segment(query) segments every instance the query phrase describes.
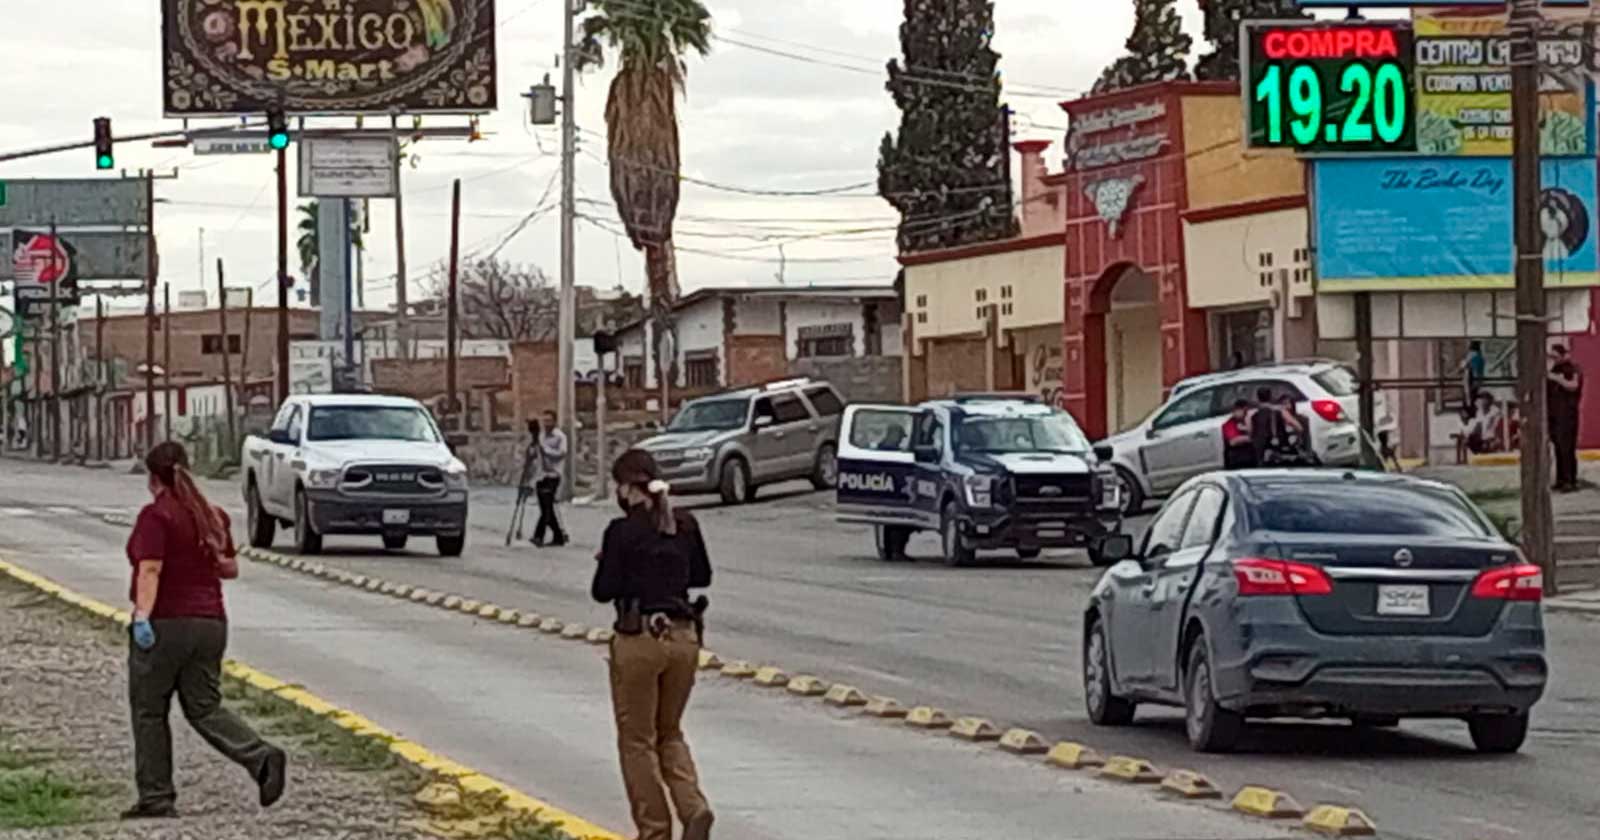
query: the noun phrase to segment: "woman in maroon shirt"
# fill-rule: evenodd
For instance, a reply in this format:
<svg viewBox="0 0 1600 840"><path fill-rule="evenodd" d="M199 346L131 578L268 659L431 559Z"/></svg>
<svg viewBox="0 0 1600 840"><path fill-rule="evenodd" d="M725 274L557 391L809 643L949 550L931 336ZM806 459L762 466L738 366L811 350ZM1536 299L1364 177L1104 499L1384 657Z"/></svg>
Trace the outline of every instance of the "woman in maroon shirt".
<svg viewBox="0 0 1600 840"><path fill-rule="evenodd" d="M179 443L169 442L156 446L145 459L153 501L142 509L126 547L132 570L130 597L134 606L130 631L129 690L135 745L137 803L122 815L126 819L175 817L176 794L172 779L171 735L168 723L171 697L176 693L187 722L213 747L249 771L258 786L261 806L270 806L282 796L286 777L286 753L267 743L221 703L220 680L228 630L220 581L237 578L239 570L227 515L204 497L190 474L187 453Z"/></svg>

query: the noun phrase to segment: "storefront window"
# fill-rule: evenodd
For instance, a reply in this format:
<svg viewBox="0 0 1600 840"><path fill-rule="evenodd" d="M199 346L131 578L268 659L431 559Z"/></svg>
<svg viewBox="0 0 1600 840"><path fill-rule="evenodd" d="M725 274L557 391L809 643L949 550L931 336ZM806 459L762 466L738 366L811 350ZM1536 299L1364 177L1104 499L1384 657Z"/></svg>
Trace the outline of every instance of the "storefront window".
<svg viewBox="0 0 1600 840"><path fill-rule="evenodd" d="M1264 308L1224 313L1215 316L1215 327L1219 342L1219 356L1214 367L1223 370L1266 363L1273 361L1273 312Z"/></svg>

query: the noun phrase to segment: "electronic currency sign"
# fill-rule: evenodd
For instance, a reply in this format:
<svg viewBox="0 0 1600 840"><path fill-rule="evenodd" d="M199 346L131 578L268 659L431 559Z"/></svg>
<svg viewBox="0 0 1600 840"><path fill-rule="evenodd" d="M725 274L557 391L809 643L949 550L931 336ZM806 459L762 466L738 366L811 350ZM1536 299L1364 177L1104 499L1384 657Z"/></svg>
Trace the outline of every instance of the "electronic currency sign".
<svg viewBox="0 0 1600 840"><path fill-rule="evenodd" d="M1409 21L1351 22L1244 22L1241 64L1247 74L1242 89L1249 147L1255 148L1286 148L1309 154L1396 154L1416 151L1415 37Z"/></svg>

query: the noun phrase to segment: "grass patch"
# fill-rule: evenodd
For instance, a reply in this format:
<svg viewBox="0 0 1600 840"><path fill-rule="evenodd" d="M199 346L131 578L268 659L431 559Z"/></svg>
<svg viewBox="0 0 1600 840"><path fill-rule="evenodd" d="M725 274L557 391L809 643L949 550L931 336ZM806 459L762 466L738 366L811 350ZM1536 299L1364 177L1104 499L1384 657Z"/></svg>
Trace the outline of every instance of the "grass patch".
<svg viewBox="0 0 1600 840"><path fill-rule="evenodd" d="M223 694L232 698L240 712L267 737L291 741L331 767L347 771L381 773L410 770L389 750L389 744L381 739L356 735L328 718L310 712L282 698L227 677ZM406 773L409 782L412 774Z"/></svg>
<svg viewBox="0 0 1600 840"><path fill-rule="evenodd" d="M1501 487L1499 488L1489 488L1468 492L1467 496L1475 503L1481 506L1501 502L1518 500L1522 497L1520 487Z"/></svg>
<svg viewBox="0 0 1600 840"><path fill-rule="evenodd" d="M0 742L0 829L33 829L75 824L93 819L106 797L117 792L114 787L91 780L62 773L51 768L57 758L47 750L19 748Z"/></svg>

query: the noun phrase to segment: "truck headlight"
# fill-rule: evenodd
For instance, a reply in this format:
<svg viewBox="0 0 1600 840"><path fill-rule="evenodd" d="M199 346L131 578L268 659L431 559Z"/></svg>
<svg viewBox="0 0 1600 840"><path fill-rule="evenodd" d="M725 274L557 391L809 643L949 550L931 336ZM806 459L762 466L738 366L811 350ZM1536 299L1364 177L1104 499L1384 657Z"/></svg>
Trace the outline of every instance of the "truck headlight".
<svg viewBox="0 0 1600 840"><path fill-rule="evenodd" d="M464 490L468 488L468 472L466 466L460 463L455 463L445 469L444 474L446 487L455 490Z"/></svg>
<svg viewBox="0 0 1600 840"><path fill-rule="evenodd" d="M711 448L705 447L686 449L682 454L684 460L695 462L702 462L708 460L713 456L714 452Z"/></svg>
<svg viewBox="0 0 1600 840"><path fill-rule="evenodd" d="M329 489L337 487L342 477L342 469L313 469L306 474L305 482L307 486L316 489Z"/></svg>
<svg viewBox="0 0 1600 840"><path fill-rule="evenodd" d="M976 508L988 508L993 504L996 481L994 477L987 475L970 475L963 480L968 504Z"/></svg>

